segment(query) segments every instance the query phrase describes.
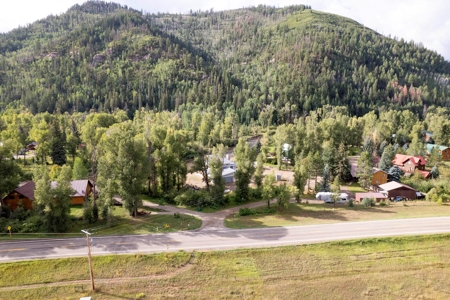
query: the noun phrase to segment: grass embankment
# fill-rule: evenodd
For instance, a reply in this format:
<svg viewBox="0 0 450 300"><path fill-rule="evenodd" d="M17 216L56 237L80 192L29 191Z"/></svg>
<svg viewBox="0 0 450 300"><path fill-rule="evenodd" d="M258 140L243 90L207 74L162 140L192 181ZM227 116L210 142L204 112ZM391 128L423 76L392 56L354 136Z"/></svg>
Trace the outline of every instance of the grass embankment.
<svg viewBox="0 0 450 300"><path fill-rule="evenodd" d="M346 205L340 204L334 208L333 204L297 204L291 203L288 209L279 211L273 214L261 215L239 216L237 213L226 218L225 222L225 226L238 229L283 226L290 226L333 223L348 221L364 221L390 219L413 218L433 217L442 216L450 216L450 205L439 205L433 202L417 201L415 202L411 201L409 202L397 202L383 207L378 204L374 207L366 208L359 204L352 207Z"/></svg>
<svg viewBox="0 0 450 300"><path fill-rule="evenodd" d="M154 214L151 212L162 211L156 208L143 207L141 211L146 211L149 213L134 218L130 216L127 210L121 207L114 207L113 212L113 217L109 224L106 220L100 220L91 224L87 224L82 220L83 210L82 206L71 206L71 215L73 219L71 228L69 232L58 234L48 234L44 232L32 234L21 234L13 233L11 239L8 233L0 235L0 240L5 240L31 238L50 238L73 237L79 237L84 235L81 232L82 229L87 229L95 235L114 235L137 234L159 233L164 232L171 232L196 229L200 227L202 223L200 219L190 215L181 214L176 219L173 214Z"/></svg>
<svg viewBox="0 0 450 300"><path fill-rule="evenodd" d="M0 299L74 299L91 294L96 299L164 299L168 298L183 299L363 299L449 299L450 291L447 283L450 276L450 235L431 236L376 239L263 249L196 253L196 257L187 266L183 267L190 257L189 253L180 253L148 255L93 257L94 271L98 290L94 295L89 290L89 276L86 259L63 259L0 264L1 285L10 289L0 288ZM52 282L53 286L40 286L27 289L18 285ZM66 282L80 279L87 280L82 282ZM151 276L147 278L129 278L147 275Z"/></svg>

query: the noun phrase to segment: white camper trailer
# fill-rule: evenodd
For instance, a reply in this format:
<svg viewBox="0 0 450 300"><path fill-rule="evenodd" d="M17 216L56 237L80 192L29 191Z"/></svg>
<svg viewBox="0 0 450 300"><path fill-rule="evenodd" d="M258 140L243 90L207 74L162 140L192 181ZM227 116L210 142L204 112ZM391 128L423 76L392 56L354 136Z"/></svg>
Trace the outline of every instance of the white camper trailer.
<svg viewBox="0 0 450 300"><path fill-rule="evenodd" d="M322 200L326 203L333 203L333 201L332 197L333 193L329 192L320 192L316 194L316 199L318 200ZM340 193L339 199L339 203L345 203L348 199L348 194L344 193Z"/></svg>

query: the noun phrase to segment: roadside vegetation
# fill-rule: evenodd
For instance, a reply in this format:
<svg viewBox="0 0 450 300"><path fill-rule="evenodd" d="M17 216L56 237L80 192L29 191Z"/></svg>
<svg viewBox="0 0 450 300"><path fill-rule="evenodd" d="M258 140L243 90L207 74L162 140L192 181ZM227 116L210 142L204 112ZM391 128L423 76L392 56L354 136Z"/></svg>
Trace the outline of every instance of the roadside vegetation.
<svg viewBox="0 0 450 300"><path fill-rule="evenodd" d="M89 291L90 283L86 258L47 260L0 264L1 279L0 298L10 299L77 298L90 295L97 299L165 299L169 297L180 299L215 299L219 298L236 299L296 299L300 298L319 299L405 299L412 298L447 299L450 293L447 287L447 279L450 275L450 254L447 250L450 246L450 235L433 235L431 236L382 238L274 248L192 253L183 252L148 255L110 256L93 257L97 291L93 293ZM42 286L29 286L34 284L42 284Z"/></svg>
<svg viewBox="0 0 450 300"><path fill-rule="evenodd" d="M5 241L13 239L36 238L48 238L77 237L82 236L81 230L86 229L95 235L114 235L137 234L142 234L170 232L185 230L191 230L199 228L202 224L201 220L193 216L184 214L154 214L163 211L159 209L144 206L139 212L139 216L134 218L130 216L125 208L121 207L114 207L109 220L100 220L93 224L86 223L83 219L83 206L72 206L70 216L71 220L69 229L65 232L51 234L46 231L44 227L28 228L33 225L28 222L35 220L34 226L41 225L38 218L34 215L27 217L30 212L24 211L24 217L19 217L16 222L12 222L7 219L0 219L0 226L11 226L12 237L7 233L0 234L0 239ZM8 223L4 225L5 220Z"/></svg>

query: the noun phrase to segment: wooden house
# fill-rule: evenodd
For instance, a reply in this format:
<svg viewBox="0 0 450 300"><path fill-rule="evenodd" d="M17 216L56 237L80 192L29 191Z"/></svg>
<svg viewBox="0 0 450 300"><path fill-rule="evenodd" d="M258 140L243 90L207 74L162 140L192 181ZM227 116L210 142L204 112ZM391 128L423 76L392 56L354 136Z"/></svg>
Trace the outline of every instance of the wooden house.
<svg viewBox="0 0 450 300"><path fill-rule="evenodd" d="M29 181L19 185L19 186L3 198L3 205L9 206L10 210L14 211L18 207L20 202L22 202L24 209L28 210L33 208L34 196L35 184L33 181Z"/></svg>
<svg viewBox="0 0 450 300"><path fill-rule="evenodd" d="M446 161L450 160L450 148L446 146L437 145L433 144L427 144L426 147L426 151L427 151L429 155L434 148L438 148L441 155L442 160Z"/></svg>
<svg viewBox="0 0 450 300"><path fill-rule="evenodd" d="M373 173L371 182L373 186L380 185L386 183L387 183L388 178L388 174L382 170L377 168L373 168Z"/></svg>
<svg viewBox="0 0 450 300"><path fill-rule="evenodd" d="M426 161L423 157L419 156L412 156L400 154L396 154L392 163L397 166L406 173L414 173L415 170L425 170Z"/></svg>
<svg viewBox="0 0 450 300"><path fill-rule="evenodd" d="M12 212L18 207L20 200L26 210L33 208L35 185L34 181L30 181L20 185L6 196L3 199L3 204L9 207ZM75 180L71 182L71 186L75 193L71 195L71 204L76 205L83 204L86 199L91 193L93 188L93 184L88 180ZM56 182L52 182L52 187L55 187Z"/></svg>

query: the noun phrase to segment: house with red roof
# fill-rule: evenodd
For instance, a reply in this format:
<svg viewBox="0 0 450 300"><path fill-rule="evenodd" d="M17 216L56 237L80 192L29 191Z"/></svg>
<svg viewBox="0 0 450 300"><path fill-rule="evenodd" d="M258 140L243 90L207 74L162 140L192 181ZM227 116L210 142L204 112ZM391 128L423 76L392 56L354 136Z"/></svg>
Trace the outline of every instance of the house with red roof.
<svg viewBox="0 0 450 300"><path fill-rule="evenodd" d="M400 154L396 154L392 162L393 164L397 166L406 173L413 173L417 168L417 170L426 172L425 170L426 160L421 156L413 156Z"/></svg>
<svg viewBox="0 0 450 300"><path fill-rule="evenodd" d="M19 184L19 186L3 198L3 205L9 206L10 210L13 211L18 207L20 202L22 202L24 209L28 210L33 208L33 202L35 201L34 192L36 187L34 181L30 181ZM75 205L78 204L83 204L85 200L90 194L92 192L93 184L88 180L75 180L71 182L71 186L74 192L71 196L71 204ZM55 187L56 182L52 182L50 186Z"/></svg>

